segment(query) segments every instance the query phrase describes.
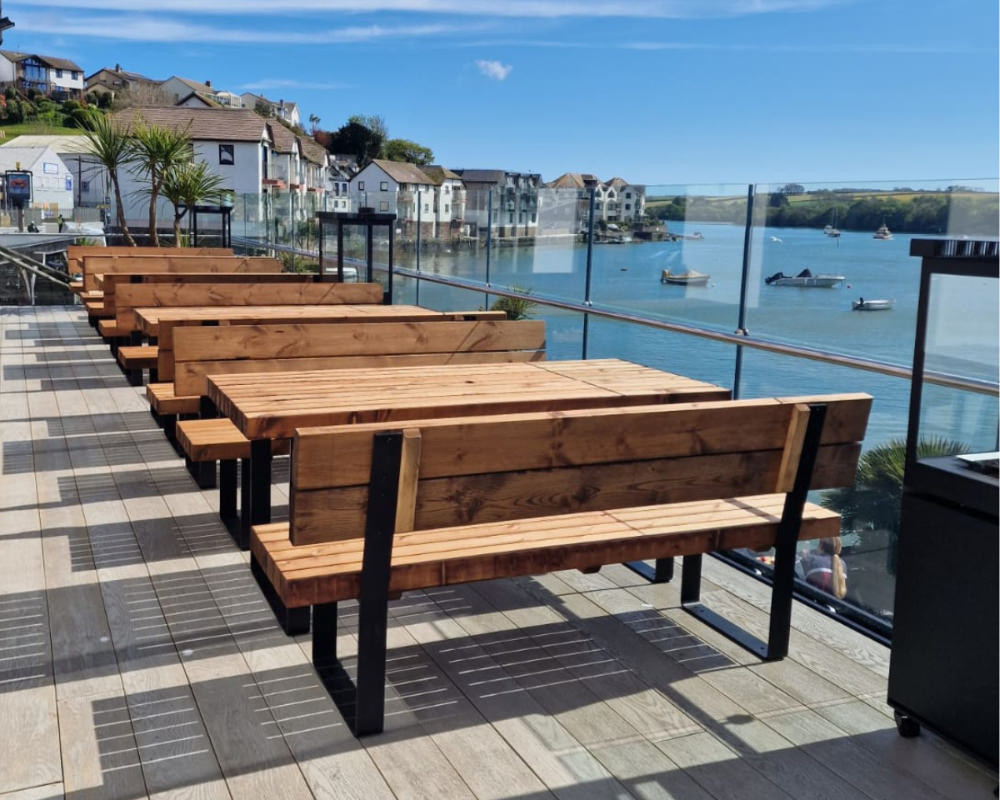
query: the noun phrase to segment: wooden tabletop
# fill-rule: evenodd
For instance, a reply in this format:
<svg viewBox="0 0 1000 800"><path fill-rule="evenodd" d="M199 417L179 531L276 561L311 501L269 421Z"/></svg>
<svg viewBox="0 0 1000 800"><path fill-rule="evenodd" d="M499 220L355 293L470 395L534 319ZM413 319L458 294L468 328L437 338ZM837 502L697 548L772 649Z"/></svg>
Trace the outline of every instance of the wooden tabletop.
<svg viewBox="0 0 1000 800"><path fill-rule="evenodd" d="M177 324L194 324L235 322L255 324L274 323L357 321L415 321L444 315L453 316L453 312L442 312L411 305L354 304L333 304L329 305L227 306L194 306L182 307L166 306L135 309L138 326L144 335L154 337L159 335L159 323L166 322Z"/></svg>
<svg viewBox="0 0 1000 800"><path fill-rule="evenodd" d="M430 418L463 415L729 399L730 391L722 387L615 359L596 360L454 365L223 375L208 377L208 395L224 416L228 416L247 438L291 438L296 428L321 425Z"/></svg>

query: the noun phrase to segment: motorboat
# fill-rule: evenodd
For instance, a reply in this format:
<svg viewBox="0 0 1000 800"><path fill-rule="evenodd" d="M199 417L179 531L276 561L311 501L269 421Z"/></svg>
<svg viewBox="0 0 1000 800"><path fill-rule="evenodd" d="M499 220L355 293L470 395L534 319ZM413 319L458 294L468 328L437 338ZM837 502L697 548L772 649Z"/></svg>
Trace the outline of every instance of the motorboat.
<svg viewBox="0 0 1000 800"><path fill-rule="evenodd" d="M852 302L852 310L857 311L871 311L890 310L894 307L895 301L891 299L872 299L866 300L862 297Z"/></svg>
<svg viewBox="0 0 1000 800"><path fill-rule="evenodd" d="M884 240L890 240L894 237L884 222L877 230L873 235L873 239Z"/></svg>
<svg viewBox="0 0 1000 800"><path fill-rule="evenodd" d="M796 276L787 276L780 272L764 279L766 284L774 286L788 286L806 288L832 288L837 286L845 280L845 276L840 275L822 274L813 275L810 270L805 269Z"/></svg>
<svg viewBox="0 0 1000 800"><path fill-rule="evenodd" d="M686 270L685 272L675 273L668 269L663 269L660 278L661 283L668 284L682 285L705 286L710 278L710 275L691 270Z"/></svg>

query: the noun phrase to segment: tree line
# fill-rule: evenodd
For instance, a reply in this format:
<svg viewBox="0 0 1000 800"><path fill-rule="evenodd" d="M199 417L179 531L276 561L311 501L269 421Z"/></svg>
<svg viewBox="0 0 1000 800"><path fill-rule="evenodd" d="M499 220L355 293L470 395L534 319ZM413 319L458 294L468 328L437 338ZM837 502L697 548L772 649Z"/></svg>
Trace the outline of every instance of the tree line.
<svg viewBox="0 0 1000 800"><path fill-rule="evenodd" d="M757 211L755 223L775 227L804 228L822 228L830 223L843 230L874 231L884 223L895 233L944 234L959 227L964 234L995 236L1000 205L996 193L956 192L921 192L904 198L891 196L883 197L841 198L835 193L826 193L820 198L790 202L787 193L777 192L757 197ZM744 200L677 196L664 203L647 209L649 216L663 220L692 220L738 224L746 224L746 204Z"/></svg>
<svg viewBox="0 0 1000 800"><path fill-rule="evenodd" d="M313 128L314 139L331 153L356 156L359 165L364 165L376 158L412 163L418 166L424 166L432 163L434 159L433 150L410 140L399 138L389 138L387 126L384 119L377 115L352 115L344 125L334 131L323 131L318 128L319 118L314 116L310 117Z"/></svg>

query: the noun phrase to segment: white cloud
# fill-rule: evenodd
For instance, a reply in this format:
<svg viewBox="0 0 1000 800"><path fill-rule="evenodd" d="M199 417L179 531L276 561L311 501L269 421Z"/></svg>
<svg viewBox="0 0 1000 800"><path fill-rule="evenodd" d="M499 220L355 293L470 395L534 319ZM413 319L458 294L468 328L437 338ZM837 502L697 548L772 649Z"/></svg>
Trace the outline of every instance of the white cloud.
<svg viewBox="0 0 1000 800"><path fill-rule="evenodd" d="M574 17L689 18L728 17L790 11L807 11L845 3L851 0L602 0L590 2L583 0L509 0L499 3L494 0L283 0L278 7L286 14L298 11L313 13L368 13L380 11L491 17L548 18ZM151 13L166 12L221 15L274 14L276 5L272 0L216 0L212 3L201 0L32 0L28 6L16 0L8 6L35 8L42 6L87 10L100 9Z"/></svg>
<svg viewBox="0 0 1000 800"><path fill-rule="evenodd" d="M427 37L484 30L481 25L466 25L432 24L401 26L370 25L323 29L311 31L291 31L268 28L256 29L192 24L182 21L144 16L123 17L78 16L30 12L17 14L16 22L18 31L81 37L154 42L178 42L310 44L358 43L391 38Z"/></svg>
<svg viewBox="0 0 1000 800"><path fill-rule="evenodd" d="M492 79L500 81L504 81L513 69L512 65L503 65L500 61L490 60L480 60L475 61L476 66L482 74Z"/></svg>

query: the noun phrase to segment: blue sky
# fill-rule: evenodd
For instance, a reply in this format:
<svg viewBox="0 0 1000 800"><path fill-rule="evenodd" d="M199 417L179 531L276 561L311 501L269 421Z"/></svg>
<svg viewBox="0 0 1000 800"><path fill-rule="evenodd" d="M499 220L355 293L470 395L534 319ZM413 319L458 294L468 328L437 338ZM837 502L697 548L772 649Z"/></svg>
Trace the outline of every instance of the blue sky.
<svg viewBox="0 0 1000 800"><path fill-rule="evenodd" d="M7 0L1 9L17 26L5 34L3 47L72 58L88 73L116 64L161 80L175 73L239 93L247 90L299 102L304 120L315 113L325 129L336 129L352 114L381 114L391 135L431 146L438 162L449 166L537 171L547 180L571 170L651 184L812 181L908 183L923 179L993 178L998 172L998 13L994 0L524 0Z"/></svg>

